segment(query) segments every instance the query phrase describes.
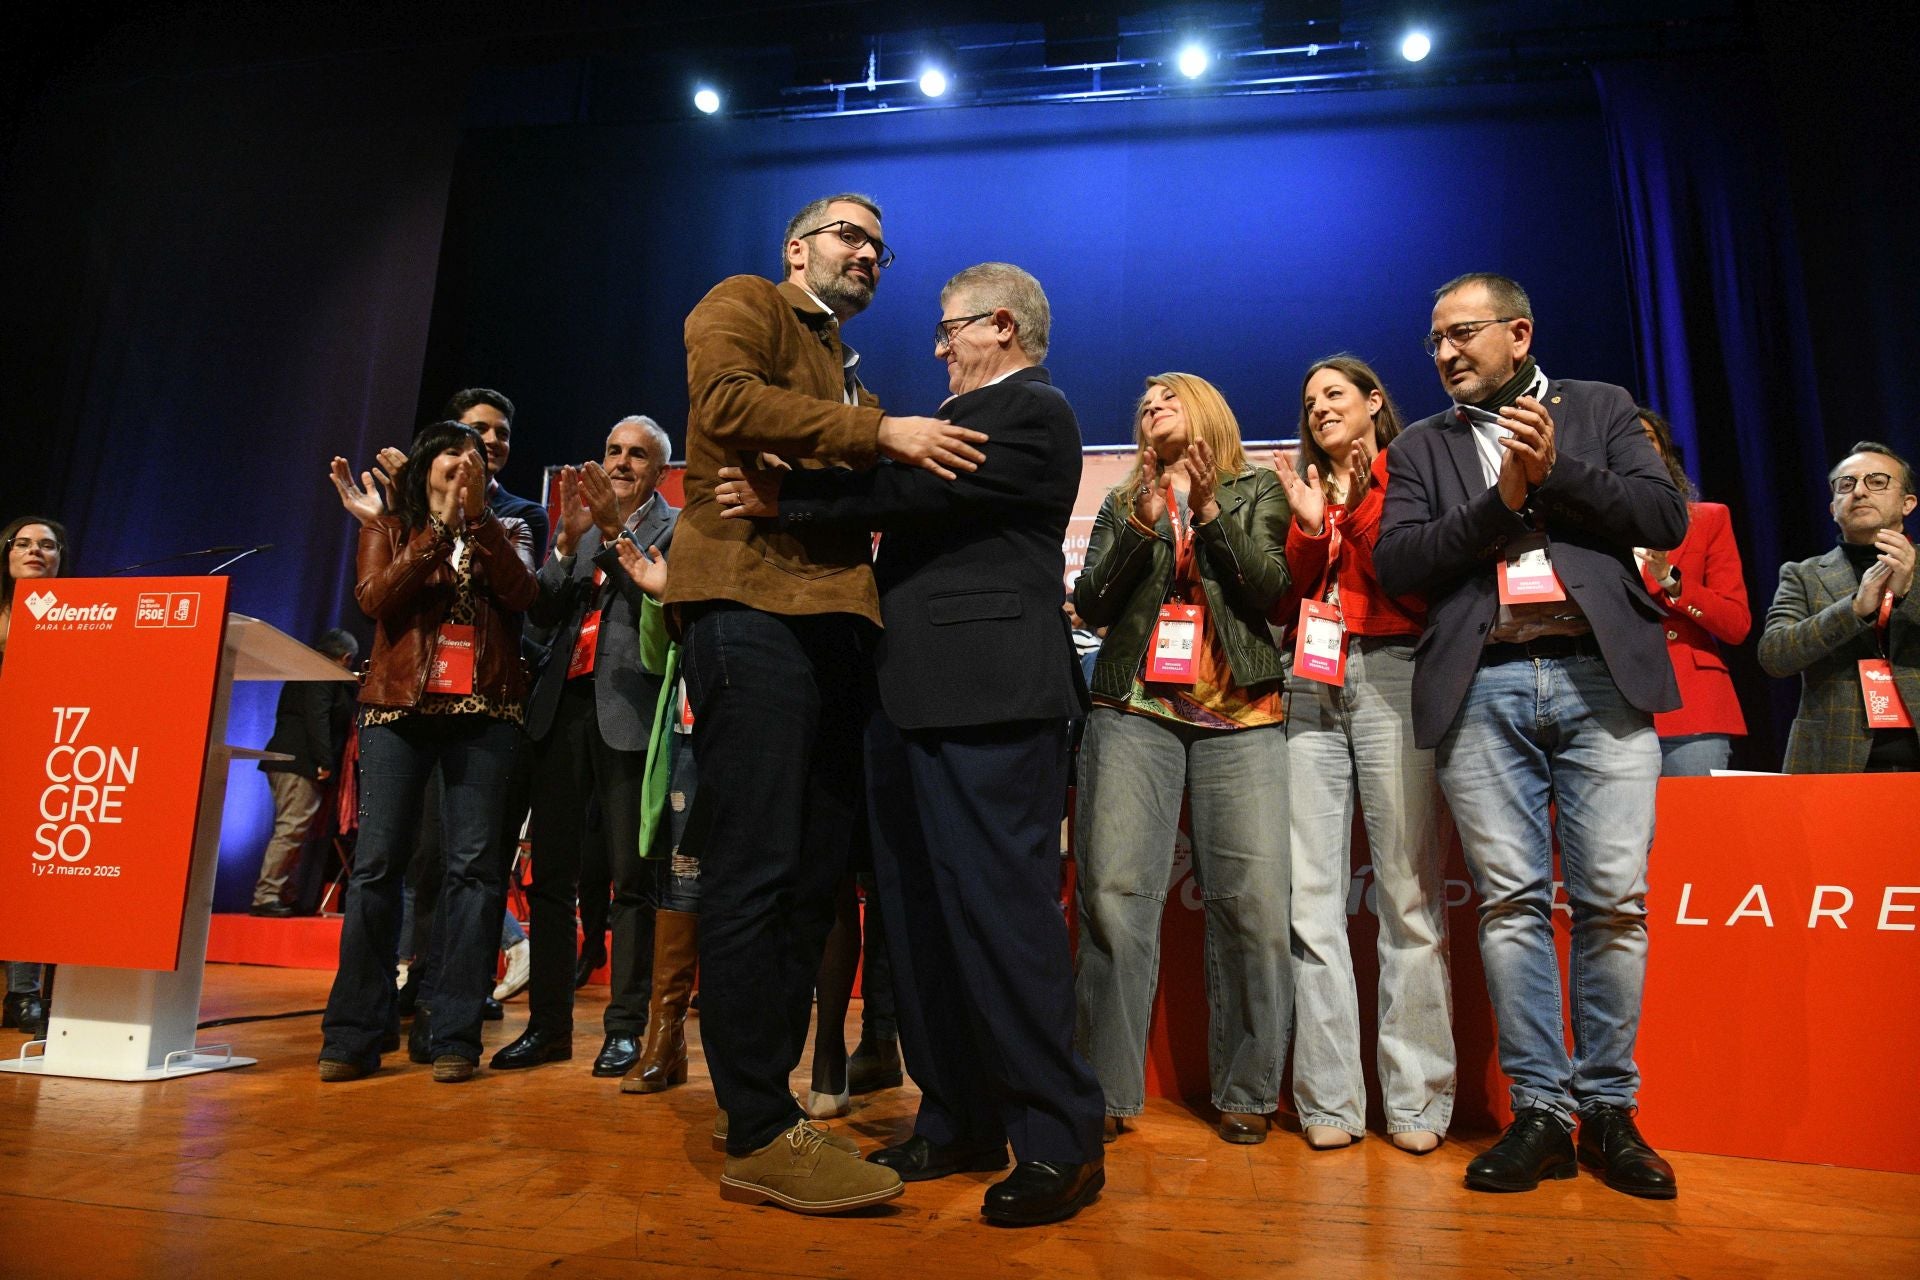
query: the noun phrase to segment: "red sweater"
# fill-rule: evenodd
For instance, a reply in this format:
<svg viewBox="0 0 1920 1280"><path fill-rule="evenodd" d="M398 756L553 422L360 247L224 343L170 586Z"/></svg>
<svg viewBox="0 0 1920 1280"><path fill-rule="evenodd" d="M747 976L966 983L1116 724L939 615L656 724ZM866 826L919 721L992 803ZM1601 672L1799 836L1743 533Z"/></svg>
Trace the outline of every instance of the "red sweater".
<svg viewBox="0 0 1920 1280"><path fill-rule="evenodd" d="M1337 580L1340 606L1348 633L1372 636L1420 636L1425 626L1425 601L1419 596L1390 597L1382 590L1374 570L1374 547L1378 536L1387 484L1387 449L1380 450L1373 461L1369 488L1356 508L1349 509L1343 504L1330 504L1319 536L1304 534L1297 521L1289 521L1285 555L1293 583L1270 617L1274 623L1291 628L1296 624L1301 599L1324 600L1329 584L1328 558L1332 530L1337 526L1342 537L1333 574Z"/></svg>

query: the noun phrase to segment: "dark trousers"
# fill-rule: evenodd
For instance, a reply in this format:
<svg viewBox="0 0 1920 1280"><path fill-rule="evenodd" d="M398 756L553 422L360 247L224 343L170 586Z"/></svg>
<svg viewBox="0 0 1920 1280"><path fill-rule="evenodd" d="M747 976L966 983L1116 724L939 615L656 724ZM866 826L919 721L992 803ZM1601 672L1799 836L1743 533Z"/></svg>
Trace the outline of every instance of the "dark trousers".
<svg viewBox="0 0 1920 1280"><path fill-rule="evenodd" d="M443 816L444 869L440 889L439 949L445 961L423 986L419 1001L433 1009L430 1046L434 1056L453 1055L477 1062L480 1050L481 1005L491 983L488 961L500 937L496 904L507 861L499 840L499 811L519 731L508 723L477 715L438 716L414 715L392 724L368 727L362 732L360 833L346 899L338 969L323 1019L323 1058L377 1066L380 1042L394 1024L395 972L403 880L414 851L422 796L437 765L445 780L446 800Z"/></svg>
<svg viewBox="0 0 1920 1280"><path fill-rule="evenodd" d="M846 874L848 840L859 795L859 749L872 628L864 619L844 614L786 617L723 604L698 610L687 629L683 659L693 710L700 804L711 819L700 853L700 953L702 1038L719 1105L729 1114L729 1153L744 1154L765 1146L802 1116L787 1088L810 1032L812 988L834 915L836 889Z"/></svg>
<svg viewBox="0 0 1920 1280"><path fill-rule="evenodd" d="M1100 1159L1104 1101L1098 1078L1074 1048L1075 997L1067 928L1059 904L1059 834L1065 800L1068 730L1064 720L903 733L877 709L868 726L866 762L876 875L892 963L900 1039L907 1069L923 1092L915 1132L933 1143L1012 1144L1015 1159L1084 1163Z"/></svg>
<svg viewBox="0 0 1920 1280"><path fill-rule="evenodd" d="M644 1029L650 996L655 898L653 867L641 862L637 845L644 792L645 752L619 751L607 745L598 727L592 680L578 677L564 687L549 734L534 747L529 1006L529 1029L571 1035L576 955L575 904L586 850L592 846L613 872L611 995L603 1023L607 1035L639 1036ZM601 821L593 828L584 823L590 797L596 800Z"/></svg>

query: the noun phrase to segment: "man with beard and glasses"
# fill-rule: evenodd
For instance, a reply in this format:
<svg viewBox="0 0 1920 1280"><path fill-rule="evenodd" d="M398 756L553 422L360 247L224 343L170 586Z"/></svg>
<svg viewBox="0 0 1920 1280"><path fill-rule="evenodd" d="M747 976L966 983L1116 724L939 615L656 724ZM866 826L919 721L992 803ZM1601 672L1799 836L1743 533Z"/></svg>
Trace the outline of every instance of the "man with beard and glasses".
<svg viewBox="0 0 1920 1280"><path fill-rule="evenodd" d="M808 1039L813 984L843 878L860 789L860 745L878 603L867 530L849 526L780 530L723 518L714 494L721 468L763 465L870 467L883 456L951 478L978 465L980 433L935 418L887 416L859 381L857 355L841 341L840 326L864 310L894 254L883 239L879 206L868 196L842 192L807 204L790 221L781 240L783 281L737 275L716 285L685 321L690 396L685 505L663 599L682 641L702 799L714 816L703 845L699 957L703 1043L727 1133L723 1197L813 1213L840 1213L898 1196L902 1183L895 1171L861 1160L854 1144L809 1122L787 1088Z"/></svg>
<svg viewBox="0 0 1920 1280"><path fill-rule="evenodd" d="M603 863L613 882L611 998L605 1014L603 1045L591 1068L594 1076L618 1078L635 1065L648 1007L653 953L654 871L638 857L646 753L661 683L641 667L638 628L643 593L620 564L614 544L623 539L663 551L671 541L679 514L655 489L671 455L665 432L649 417L621 419L607 438L602 462L560 472L560 524L552 551L536 574L541 594L528 616L553 632L553 645L528 699L526 727L533 749L530 1017L526 1031L492 1058L493 1070L530 1067L571 1058L575 960L575 903L583 863ZM584 828L589 798L598 802L599 826Z"/></svg>
<svg viewBox="0 0 1920 1280"><path fill-rule="evenodd" d="M1467 1165L1468 1188L1516 1192L1577 1173L1572 1129L1579 1118L1578 1160L1597 1166L1609 1187L1651 1199L1675 1196L1674 1171L1643 1141L1633 1121L1639 1077L1633 1058L1647 957L1646 881L1662 755L1651 715L1680 705L1659 616L1636 571L1633 548L1673 549L1687 532L1687 505L1643 429L1632 397L1617 385L1547 378L1530 354L1534 314L1524 289L1506 276L1473 272L1438 289L1425 346L1453 406L1405 430L1388 453L1389 484L1374 563L1387 595L1425 594L1430 609L1416 653L1412 697L1416 746L1436 749L1436 769L1481 900L1480 945L1516 1119L1499 1142ZM1576 1046L1570 1059L1564 1043L1562 984L1552 925L1556 831L1573 922L1570 999Z"/></svg>
<svg viewBox="0 0 1920 1280"><path fill-rule="evenodd" d="M1920 746L1911 717L1920 710L1920 597L1912 592L1917 554L1903 527L1917 505L1911 466L1884 443L1859 441L1828 475L1832 516L1841 533L1839 546L1818 557L1784 564L1757 650L1761 667L1774 677L1801 676L1802 693L1786 748L1784 770L1791 773L1920 772Z"/></svg>

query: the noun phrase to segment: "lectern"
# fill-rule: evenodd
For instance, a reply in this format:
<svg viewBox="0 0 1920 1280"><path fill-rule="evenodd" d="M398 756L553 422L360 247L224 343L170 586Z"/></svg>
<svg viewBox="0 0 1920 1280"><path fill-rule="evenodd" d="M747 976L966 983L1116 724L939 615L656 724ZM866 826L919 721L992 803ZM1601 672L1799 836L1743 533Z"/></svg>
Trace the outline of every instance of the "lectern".
<svg viewBox="0 0 1920 1280"><path fill-rule="evenodd" d="M9 958L60 964L46 1040L31 1042L2 1071L146 1082L252 1064L225 1045L198 1045L196 1032L229 763L270 757L224 741L234 680L352 680L338 665L263 621L226 611L227 579L216 577L155 579L45 579L17 583L4 668L0 668L0 719L8 739L0 764L0 934Z"/></svg>

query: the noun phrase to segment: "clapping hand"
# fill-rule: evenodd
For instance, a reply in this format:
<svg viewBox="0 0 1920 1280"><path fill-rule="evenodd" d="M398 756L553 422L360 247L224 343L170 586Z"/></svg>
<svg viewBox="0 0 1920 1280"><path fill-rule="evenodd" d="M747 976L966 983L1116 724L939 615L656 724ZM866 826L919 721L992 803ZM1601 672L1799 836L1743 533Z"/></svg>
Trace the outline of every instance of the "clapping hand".
<svg viewBox="0 0 1920 1280"><path fill-rule="evenodd" d="M1163 467L1157 451L1149 444L1141 447L1139 454L1139 480L1135 495L1133 514L1138 521L1149 528L1155 527L1167 510L1161 491L1163 480Z"/></svg>
<svg viewBox="0 0 1920 1280"><path fill-rule="evenodd" d="M559 508L560 526L556 535L554 549L562 557L573 554L581 538L594 523L594 518L580 491L580 469L564 465L557 476L557 493Z"/></svg>
<svg viewBox="0 0 1920 1280"><path fill-rule="evenodd" d="M1189 477L1188 505L1190 524L1208 523L1219 515L1219 507L1215 498L1218 479L1214 456L1211 449L1203 439L1194 437L1183 455L1182 461Z"/></svg>
<svg viewBox="0 0 1920 1280"><path fill-rule="evenodd" d="M1309 537L1318 537L1324 530L1326 503L1317 465L1307 463L1305 479L1299 473L1295 454L1277 450L1272 455L1274 466L1289 502L1296 523Z"/></svg>
<svg viewBox="0 0 1920 1280"><path fill-rule="evenodd" d="M345 458L337 456L332 459L329 477L338 494L344 509L363 525L370 525L388 510L388 503L376 488L375 473L362 471L357 484ZM380 481L386 482L385 473L379 471Z"/></svg>
<svg viewBox="0 0 1920 1280"><path fill-rule="evenodd" d="M613 545L621 567L641 590L656 600L663 598L667 581L667 564L658 546L650 545L643 552L630 538L617 538Z"/></svg>

